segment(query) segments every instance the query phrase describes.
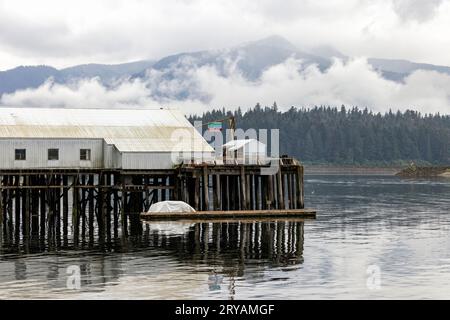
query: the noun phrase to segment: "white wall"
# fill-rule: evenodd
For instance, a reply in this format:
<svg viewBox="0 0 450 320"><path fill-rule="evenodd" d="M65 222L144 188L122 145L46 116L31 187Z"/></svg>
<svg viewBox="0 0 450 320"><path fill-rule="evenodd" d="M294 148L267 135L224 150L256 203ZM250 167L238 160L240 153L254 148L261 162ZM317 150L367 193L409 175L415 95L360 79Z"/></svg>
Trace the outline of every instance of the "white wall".
<svg viewBox="0 0 450 320"><path fill-rule="evenodd" d="M179 164L181 160L172 160L172 152L152 152L120 153L115 146L106 144L103 139L0 139L0 169L11 169L64 168L71 169L76 168L141 169L172 169L174 165ZM59 149L59 161L48 161L48 149L51 148ZM80 161L80 149L91 149L91 161ZM26 149L26 160L15 161L15 149ZM193 156L201 162L203 154L205 159L211 159L214 154L210 152L204 153L197 153Z"/></svg>
<svg viewBox="0 0 450 320"><path fill-rule="evenodd" d="M103 168L103 139L0 139L0 169L57 168ZM48 161L48 149L51 148L59 149L59 161ZM91 149L91 161L80 161L80 149ZM26 160L15 161L15 149L26 149Z"/></svg>

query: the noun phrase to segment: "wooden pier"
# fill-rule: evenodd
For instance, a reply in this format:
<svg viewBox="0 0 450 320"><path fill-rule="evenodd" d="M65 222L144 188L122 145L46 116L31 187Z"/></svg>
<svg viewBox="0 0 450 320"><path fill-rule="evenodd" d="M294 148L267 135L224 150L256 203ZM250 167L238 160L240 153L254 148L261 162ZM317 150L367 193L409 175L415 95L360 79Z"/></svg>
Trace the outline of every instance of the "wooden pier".
<svg viewBox="0 0 450 320"><path fill-rule="evenodd" d="M244 210L222 211L213 211L183 212L179 212L161 213L157 212L151 213L142 213L141 218L148 220L201 220L205 220L228 219L228 220L245 218L245 219L262 217L273 218L290 218L294 217L309 218L316 218L316 211L312 209L286 209L284 210Z"/></svg>
<svg viewBox="0 0 450 320"><path fill-rule="evenodd" d="M187 202L198 211L214 212L230 216L238 211L260 213L304 209L303 166L296 160L288 157L279 159L279 169L269 175L263 175L261 170L267 167L259 165L231 164L183 164L171 170L113 170L91 169L46 169L0 170L0 231L5 239L27 239L35 237L54 237L66 239L70 236L73 241L88 238L92 240L95 236L106 238L139 234L142 230L129 227L128 220L140 220L140 213L147 211L153 203L165 200L181 200Z"/></svg>

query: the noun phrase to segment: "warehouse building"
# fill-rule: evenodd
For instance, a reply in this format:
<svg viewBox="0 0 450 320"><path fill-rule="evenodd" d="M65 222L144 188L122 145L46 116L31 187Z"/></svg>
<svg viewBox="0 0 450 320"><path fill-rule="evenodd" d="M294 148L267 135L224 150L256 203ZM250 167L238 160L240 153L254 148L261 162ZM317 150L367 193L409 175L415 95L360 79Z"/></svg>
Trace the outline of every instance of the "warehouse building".
<svg viewBox="0 0 450 320"><path fill-rule="evenodd" d="M179 110L170 109L89 109L33 108L9 108L1 107L0 112L0 169L111 169L138 170L171 169L175 165L187 160L198 163L213 158L214 150Z"/></svg>

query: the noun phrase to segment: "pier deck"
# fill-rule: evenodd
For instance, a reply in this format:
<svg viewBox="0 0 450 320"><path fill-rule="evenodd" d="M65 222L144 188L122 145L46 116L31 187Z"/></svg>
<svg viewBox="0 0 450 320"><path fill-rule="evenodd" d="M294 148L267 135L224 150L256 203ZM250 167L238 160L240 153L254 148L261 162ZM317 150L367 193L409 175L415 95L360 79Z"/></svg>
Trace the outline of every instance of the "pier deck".
<svg viewBox="0 0 450 320"><path fill-rule="evenodd" d="M141 213L140 218L147 220L198 220L221 219L261 218L290 218L294 217L309 218L316 218L316 211L312 209L286 209L284 210L244 210L222 211L201 211L189 213L183 212L163 212Z"/></svg>

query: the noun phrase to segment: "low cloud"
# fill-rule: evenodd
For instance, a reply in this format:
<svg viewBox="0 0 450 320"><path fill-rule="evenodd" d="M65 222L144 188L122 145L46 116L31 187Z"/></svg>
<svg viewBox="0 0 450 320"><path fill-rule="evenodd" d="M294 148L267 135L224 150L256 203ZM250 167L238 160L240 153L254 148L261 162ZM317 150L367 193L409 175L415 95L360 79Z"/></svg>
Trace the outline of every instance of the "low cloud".
<svg viewBox="0 0 450 320"><path fill-rule="evenodd" d="M427 1L419 0L393 0L394 9L398 16L403 20L415 20L419 22L424 22L429 20L433 18L436 13L438 8L443 2L443 0L425 0Z"/></svg>
<svg viewBox="0 0 450 320"><path fill-rule="evenodd" d="M175 78L165 77L165 73L150 71L145 79L126 80L111 88L103 86L98 79L82 80L71 85L62 85L49 81L37 89L29 89L3 95L0 100L0 104L9 106L56 107L101 107L108 108L146 106L156 106L175 107L183 110L186 114L197 113L215 108L235 109L240 106L245 110L259 102L263 105L271 105L275 100L281 109L286 109L291 106L302 107L311 107L315 105L350 106L366 107L376 112L380 111L413 109L426 113L450 113L450 75L429 71L417 71L405 78L403 83L386 80L365 61L361 58L344 62L336 59L330 68L322 72L315 65L303 68L301 60L291 59L267 69L257 81L249 81L233 66L225 75L212 66L197 67L188 64L177 73Z"/></svg>

